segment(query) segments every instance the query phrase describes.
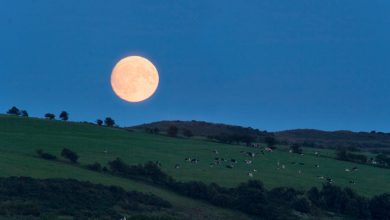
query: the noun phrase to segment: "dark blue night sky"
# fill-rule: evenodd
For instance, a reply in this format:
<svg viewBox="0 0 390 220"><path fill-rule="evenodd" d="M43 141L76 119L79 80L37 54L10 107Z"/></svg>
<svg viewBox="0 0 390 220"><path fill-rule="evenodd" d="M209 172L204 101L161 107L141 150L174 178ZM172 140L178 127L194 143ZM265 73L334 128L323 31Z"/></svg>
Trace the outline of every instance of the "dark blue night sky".
<svg viewBox="0 0 390 220"><path fill-rule="evenodd" d="M135 1L71 0L63 1L37 0L15 1L0 1L0 110L4 112L13 105L29 111L30 115L40 117L47 112L58 113L62 110L67 110L74 121L92 121L110 115L121 125L131 125L165 119L200 120L248 126L269 130L280 130L294 128L315 128L329 130L345 129L390 131L390 1L341 1L337 0L317 1L236 1L229 0L217 1ZM141 55L151 60L159 70L160 84L156 94L150 99L141 103L127 103L116 97L111 88L109 80L111 71L116 62L127 55Z"/></svg>

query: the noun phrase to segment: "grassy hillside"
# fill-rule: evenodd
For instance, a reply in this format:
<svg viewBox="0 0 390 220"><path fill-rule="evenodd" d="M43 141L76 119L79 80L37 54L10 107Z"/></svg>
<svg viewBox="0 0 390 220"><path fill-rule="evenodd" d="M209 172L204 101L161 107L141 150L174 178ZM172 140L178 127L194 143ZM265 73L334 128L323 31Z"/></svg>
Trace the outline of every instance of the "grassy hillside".
<svg viewBox="0 0 390 220"><path fill-rule="evenodd" d="M325 157L316 157L313 152L308 152L303 156L293 154L283 151L265 152L264 156L259 150L241 146L220 144L206 141L190 139L172 138L159 135L152 135L141 132L132 132L120 129L103 128L94 125L68 122L53 121L5 116L0 116L0 176L6 176L25 175L42 178L53 177L68 177L108 184L120 185L126 188L152 192L174 200L180 206L191 204L206 205L157 188L136 182L92 172L79 168L56 162L46 161L36 157L35 150L40 149L59 156L61 149L66 147L75 151L80 155L80 164L88 164L97 161L103 164L118 157L130 164L143 163L147 161L160 161L165 172L179 180L198 180L210 183L215 182L224 186L234 186L249 179L248 172L253 172L254 178L263 181L266 187L270 188L280 186L292 186L299 189L307 189L313 186L319 186L325 181L317 176L331 177L337 185L350 187L362 194L370 196L389 191L390 187L390 170L361 165L335 160ZM224 161L220 166L209 167L216 157L238 160L233 169L225 168L229 163ZM187 157L199 159L199 163L195 164L183 161ZM360 169L355 172L345 172L346 168L350 169L355 166ZM245 154L249 151L256 153L255 157L251 158ZM252 160L253 164L247 165L244 160ZM174 164L180 164L180 168L176 169ZM215 154L212 150L217 150L219 154ZM352 179L356 184L349 184ZM319 165L318 169L315 165Z"/></svg>

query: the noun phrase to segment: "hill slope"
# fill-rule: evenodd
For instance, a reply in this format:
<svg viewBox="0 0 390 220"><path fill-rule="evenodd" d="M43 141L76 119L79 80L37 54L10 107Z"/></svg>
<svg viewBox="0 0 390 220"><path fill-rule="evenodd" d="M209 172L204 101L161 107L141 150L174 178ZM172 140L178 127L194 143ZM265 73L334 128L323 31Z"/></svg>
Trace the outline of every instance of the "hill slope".
<svg viewBox="0 0 390 220"><path fill-rule="evenodd" d="M184 181L199 180L208 183L215 182L223 186L234 186L250 179L260 179L269 188L281 186L290 186L300 189L307 189L313 186L321 186L325 181L318 176L331 177L337 185L350 187L362 194L370 196L388 191L390 187L390 173L388 169L382 169L369 166L334 160L326 156L328 152L324 150L319 158L315 156L313 150L305 149L305 156L289 153L283 150L261 153L260 149L256 149L235 145L228 145L193 139L171 138L160 135L153 135L140 132L130 132L123 129L113 129L87 124L5 116L0 116L0 158L1 176L26 175L41 178L57 177L68 178L73 178L107 184L115 184L126 188L152 192L171 201L182 209L197 207L209 206L203 203L178 196L173 193L145 184L116 177L108 176L61 163L47 161L37 158L35 151L40 149L58 156L62 148L66 147L77 152L80 157L80 163L84 165L97 161L104 164L119 157L129 164L144 163L148 161L160 161L163 170L176 179ZM231 162L223 162L219 165L211 166L215 157L223 158L229 161L234 158L237 162L232 170L226 167ZM345 168L351 168L358 165L359 170L355 172L345 172ZM196 164L184 161L188 157L200 160ZM254 158L248 156L247 151L257 154ZM252 164L246 164L244 160L251 160ZM253 178L248 176L249 171L253 173ZM175 164L180 164L180 168L176 169ZM357 184L349 184L352 179ZM234 214L225 210L220 212ZM218 155L212 151L218 150Z"/></svg>

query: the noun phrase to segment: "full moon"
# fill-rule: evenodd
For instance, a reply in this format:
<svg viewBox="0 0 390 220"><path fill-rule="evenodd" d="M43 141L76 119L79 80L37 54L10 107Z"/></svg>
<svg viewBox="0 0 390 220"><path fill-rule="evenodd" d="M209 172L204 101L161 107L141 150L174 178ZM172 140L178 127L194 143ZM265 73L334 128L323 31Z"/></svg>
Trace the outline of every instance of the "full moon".
<svg viewBox="0 0 390 220"><path fill-rule="evenodd" d="M147 59L143 57L137 56L130 56L122 59L116 64L112 72L111 77L111 83L113 90L117 96L126 101L131 102L140 102L145 100L152 96L155 92L158 86L159 82L159 77L158 72L155 66Z"/></svg>

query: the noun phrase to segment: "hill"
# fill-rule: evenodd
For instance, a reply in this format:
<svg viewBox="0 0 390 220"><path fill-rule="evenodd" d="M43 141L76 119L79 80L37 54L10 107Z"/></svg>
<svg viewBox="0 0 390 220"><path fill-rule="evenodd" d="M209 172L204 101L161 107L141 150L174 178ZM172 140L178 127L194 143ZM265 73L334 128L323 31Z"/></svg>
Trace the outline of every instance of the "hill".
<svg viewBox="0 0 390 220"><path fill-rule="evenodd" d="M175 126L179 129L179 133L189 129L193 135L202 137L215 136L222 134L226 134L230 135L235 134L241 135L243 134L255 136L263 136L267 135L267 131L262 131L249 127L245 127L233 125L229 125L220 123L213 123L201 121L194 121L196 120L188 121L182 121L177 120L173 121L162 121L139 125L131 127L127 129L152 129L156 128L163 132L167 131L170 126Z"/></svg>
<svg viewBox="0 0 390 220"><path fill-rule="evenodd" d="M390 133L377 132L373 131L369 132L336 131L326 131L311 129L301 129L272 132L263 131L253 128L216 123L212 123L200 121L160 121L147 124L140 125L129 128L130 129L152 129L156 128L165 133L170 126L176 126L181 133L186 130L190 130L195 136L207 137L225 134L250 135L261 139L268 136L274 136L279 142L290 143L304 143L308 146L312 147L329 148L346 147L376 149L383 149L390 148Z"/></svg>
<svg viewBox="0 0 390 220"><path fill-rule="evenodd" d="M249 219L253 218L238 212L216 207L204 202L179 195L173 192L157 186L138 181L86 170L82 166L96 162L106 166L108 162L114 160L119 157L128 164L142 164L148 161L156 161L160 164L162 170L179 181L201 181L207 183L216 183L224 187L235 187L239 184L251 180L261 180L267 189L289 186L299 190L307 190L314 186L321 187L330 177L335 185L355 189L359 194L371 197L380 193L389 192L390 184L390 173L388 169L384 169L342 161L337 161L332 158L333 151L304 148L304 155L289 153L285 145L279 145L277 150L270 152L262 152L262 148L251 148L239 145L231 145L212 142L200 139L186 138L173 138L162 135L149 134L142 131L131 131L123 129L102 127L85 123L66 122L29 118L6 116L0 116L0 177L19 176L27 176L44 179L51 178L69 178L96 183L119 186L125 189L154 194L170 202L173 206L173 210L183 216L192 219ZM62 148L68 148L76 152L80 157L78 166L70 165L63 160L57 161L49 161L38 158L35 150L39 149L59 157ZM356 172L346 172L345 170L357 167ZM184 160L191 157L191 161ZM218 156L218 165L215 161ZM320 156L314 152L318 151Z"/></svg>
<svg viewBox="0 0 390 220"><path fill-rule="evenodd" d="M375 131L369 132L363 132L341 131L325 131L310 129L295 129L297 130L292 130L277 132L275 132L275 137L281 141L294 142L313 144L320 147L351 147L360 148L379 149L383 149L390 148L390 133L376 132Z"/></svg>

